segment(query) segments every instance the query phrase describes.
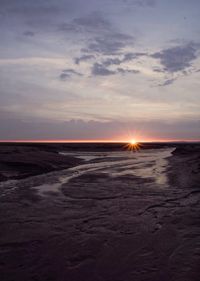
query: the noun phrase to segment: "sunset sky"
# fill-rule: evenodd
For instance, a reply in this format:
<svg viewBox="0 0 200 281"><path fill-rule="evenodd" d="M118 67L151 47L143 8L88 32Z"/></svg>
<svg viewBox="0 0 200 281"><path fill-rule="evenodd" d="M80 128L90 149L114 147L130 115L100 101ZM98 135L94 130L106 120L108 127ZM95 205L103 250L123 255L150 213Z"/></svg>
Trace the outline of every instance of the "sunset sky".
<svg viewBox="0 0 200 281"><path fill-rule="evenodd" d="M0 140L31 140L38 139L49 140L53 139L84 140L124 140L134 138L141 140L200 140L200 0L59 0L0 0L0 34L1 38L0 51Z"/></svg>

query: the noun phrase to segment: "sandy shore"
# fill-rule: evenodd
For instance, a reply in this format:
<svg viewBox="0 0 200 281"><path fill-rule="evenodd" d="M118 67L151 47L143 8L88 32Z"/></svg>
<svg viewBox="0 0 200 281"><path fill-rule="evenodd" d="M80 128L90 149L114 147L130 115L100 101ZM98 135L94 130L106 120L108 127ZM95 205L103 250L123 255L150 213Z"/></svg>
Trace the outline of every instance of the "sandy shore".
<svg viewBox="0 0 200 281"><path fill-rule="evenodd" d="M121 158L114 165L115 157L106 160L108 164L106 168L101 167L101 162L106 159L90 160L97 166L85 166L80 158L69 156L63 156L68 166L63 171L64 165L62 161L62 170L57 168L51 173L24 178L1 183L0 190L0 275L2 281L32 280L37 281L57 280L62 281L161 281L198 281L200 274L200 192L199 188L200 178L200 150L198 146L191 149L182 147L175 150L173 156L155 164L154 158L138 163L137 159ZM142 167L155 171L154 175L145 177L138 175ZM160 174L167 177L167 182L155 181ZM133 173L125 174L123 169L130 169ZM46 193L42 194L39 190L48 187ZM59 186L59 192L54 192L56 187ZM31 152L23 152L29 156ZM54 153L46 151L41 153Z"/></svg>

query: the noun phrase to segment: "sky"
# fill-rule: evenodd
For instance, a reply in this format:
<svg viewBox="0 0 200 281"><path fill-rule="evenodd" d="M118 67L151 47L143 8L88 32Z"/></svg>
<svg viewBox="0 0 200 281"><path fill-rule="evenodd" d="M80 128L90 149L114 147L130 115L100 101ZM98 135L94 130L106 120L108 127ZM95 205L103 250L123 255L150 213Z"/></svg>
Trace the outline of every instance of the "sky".
<svg viewBox="0 0 200 281"><path fill-rule="evenodd" d="M0 140L111 140L120 141L134 138L141 141L162 140L200 140L200 0L55 0L0 0Z"/></svg>

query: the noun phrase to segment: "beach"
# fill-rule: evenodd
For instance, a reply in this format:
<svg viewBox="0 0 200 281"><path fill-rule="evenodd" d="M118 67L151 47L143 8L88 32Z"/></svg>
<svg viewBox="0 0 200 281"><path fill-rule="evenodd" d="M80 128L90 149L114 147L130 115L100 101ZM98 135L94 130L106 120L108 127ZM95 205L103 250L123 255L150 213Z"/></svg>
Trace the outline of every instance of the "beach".
<svg viewBox="0 0 200 281"><path fill-rule="evenodd" d="M137 152L131 152L117 147L81 147L51 146L17 145L1 146L0 176L0 273L2 281L32 280L37 281L57 280L84 281L193 281L199 280L200 272L199 268L200 260L200 192L199 188L200 178L200 145L180 144L150 146Z"/></svg>

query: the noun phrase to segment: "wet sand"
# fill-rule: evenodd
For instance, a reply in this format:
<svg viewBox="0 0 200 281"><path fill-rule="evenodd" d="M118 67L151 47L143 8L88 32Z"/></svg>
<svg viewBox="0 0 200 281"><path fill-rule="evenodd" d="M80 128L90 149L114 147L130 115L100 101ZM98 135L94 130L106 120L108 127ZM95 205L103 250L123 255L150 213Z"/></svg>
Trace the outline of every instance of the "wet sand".
<svg viewBox="0 0 200 281"><path fill-rule="evenodd" d="M5 281L29 280L40 281L54 280L63 281L161 281L195 281L199 280L200 246L200 149L197 145L192 150L183 147L176 149L172 147L156 149L150 149L136 153L130 153L122 151L67 151L60 150L60 156L70 160L67 167L38 175L4 181L0 183L0 280Z"/></svg>

